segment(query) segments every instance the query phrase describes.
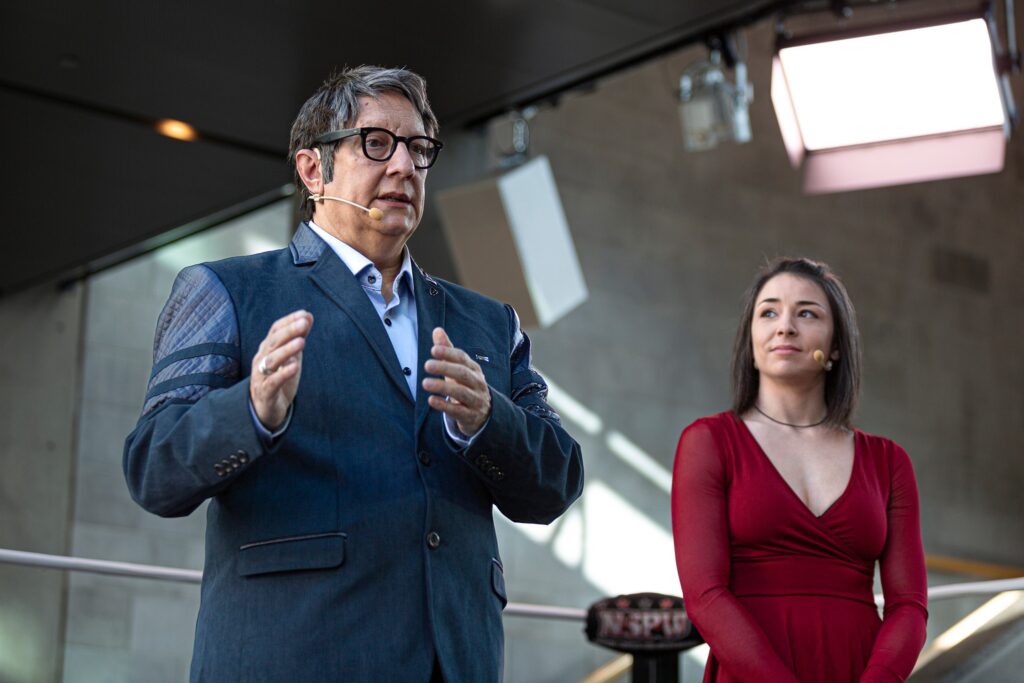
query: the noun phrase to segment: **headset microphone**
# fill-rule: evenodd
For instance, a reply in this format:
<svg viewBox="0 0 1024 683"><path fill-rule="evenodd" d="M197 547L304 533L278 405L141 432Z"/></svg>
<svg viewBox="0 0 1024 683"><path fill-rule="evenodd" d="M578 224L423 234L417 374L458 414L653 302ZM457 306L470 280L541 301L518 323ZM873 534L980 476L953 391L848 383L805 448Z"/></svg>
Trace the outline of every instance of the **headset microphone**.
<svg viewBox="0 0 1024 683"><path fill-rule="evenodd" d="M337 197L323 195L316 193L310 195L309 199L315 202L326 200L331 200L341 202L347 204L365 211L372 220L379 221L383 218L383 211L378 208L368 208L353 201ZM321 154L319 148L314 148L317 157L318 163L321 163Z"/></svg>
<svg viewBox="0 0 1024 683"><path fill-rule="evenodd" d="M383 218L383 211L377 207L369 208L350 200L345 199L338 197L315 194L311 194L309 199L315 202L326 200L331 200L344 203L360 209L366 212L372 220L379 221Z"/></svg>

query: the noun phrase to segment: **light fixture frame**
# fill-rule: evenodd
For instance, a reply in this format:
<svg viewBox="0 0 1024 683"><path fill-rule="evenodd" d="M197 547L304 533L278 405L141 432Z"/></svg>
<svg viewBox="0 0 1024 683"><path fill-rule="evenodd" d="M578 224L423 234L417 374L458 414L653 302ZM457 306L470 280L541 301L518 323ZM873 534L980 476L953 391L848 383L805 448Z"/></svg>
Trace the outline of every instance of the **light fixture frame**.
<svg viewBox="0 0 1024 683"><path fill-rule="evenodd" d="M1006 142L1019 120L1008 78L1013 56L1001 54L995 18L989 1L975 8L830 30L812 32L795 37L787 33L780 19L777 24L776 41L773 56L771 95L782 135L792 164L796 168L803 167L804 191L811 194L862 189L995 172L1002 169ZM992 52L993 68L1004 116L1002 126L840 146L811 151L806 148L780 58L783 49L896 32L935 27L980 19L986 23ZM915 171L907 170L907 154L920 153L942 158L969 157L980 145L999 157L998 169L992 164L943 169L936 166L930 175L920 173L920 163ZM849 165L867 167L874 165L884 170L876 177L836 182L836 178L843 175L843 168ZM786 110L780 111L777 89L784 91Z"/></svg>

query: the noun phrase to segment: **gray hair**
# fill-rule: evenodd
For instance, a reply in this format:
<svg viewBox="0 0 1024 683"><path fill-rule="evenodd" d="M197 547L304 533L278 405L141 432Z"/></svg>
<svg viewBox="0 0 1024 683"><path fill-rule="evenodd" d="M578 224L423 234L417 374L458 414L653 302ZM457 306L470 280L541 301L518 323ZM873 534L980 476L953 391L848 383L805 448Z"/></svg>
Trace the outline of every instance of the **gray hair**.
<svg viewBox="0 0 1024 683"><path fill-rule="evenodd" d="M291 128L289 147L289 155L299 196L301 220L306 221L312 219L313 207L309 200L310 194L299 176L295 163L296 153L303 149L311 149L319 145L325 185L333 180L334 149L338 142L318 144L316 138L327 132L352 126L360 112L359 97L377 97L386 92L396 92L409 100L420 114L427 135L437 136L438 123L427 98L425 80L417 74L406 69L363 65L344 69L331 75L302 106Z"/></svg>

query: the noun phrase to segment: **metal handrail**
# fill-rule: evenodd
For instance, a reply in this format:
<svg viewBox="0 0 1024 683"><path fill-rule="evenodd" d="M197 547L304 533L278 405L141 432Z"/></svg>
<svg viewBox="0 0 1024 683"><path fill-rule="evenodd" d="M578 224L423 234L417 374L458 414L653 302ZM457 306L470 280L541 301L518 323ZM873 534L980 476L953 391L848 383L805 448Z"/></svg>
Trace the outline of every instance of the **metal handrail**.
<svg viewBox="0 0 1024 683"><path fill-rule="evenodd" d="M0 549L0 563L76 571L197 584L201 582L202 571L129 563L4 549ZM929 587L928 592L929 601L948 599L969 596L990 595L1009 591L1024 590L1024 577L1009 579L1002 579L951 584ZM581 621L586 619L587 609L509 602L505 609L505 615ZM880 594L875 594L876 602L881 605L884 597Z"/></svg>
<svg viewBox="0 0 1024 683"><path fill-rule="evenodd" d="M990 580L985 581L967 582L929 587L928 594L929 600L940 600L967 596L990 595L1010 591L1024 590L1024 577Z"/></svg>
<svg viewBox="0 0 1024 683"><path fill-rule="evenodd" d="M202 571L75 557L4 549L0 549L0 563L103 574L129 577L197 584L202 581ZM504 613L511 616L531 617L577 621L585 620L587 611L583 609L566 607L509 602L505 608Z"/></svg>
<svg viewBox="0 0 1024 683"><path fill-rule="evenodd" d="M102 560L4 549L0 549L0 563L87 572L93 573L199 584L202 578L202 571Z"/></svg>

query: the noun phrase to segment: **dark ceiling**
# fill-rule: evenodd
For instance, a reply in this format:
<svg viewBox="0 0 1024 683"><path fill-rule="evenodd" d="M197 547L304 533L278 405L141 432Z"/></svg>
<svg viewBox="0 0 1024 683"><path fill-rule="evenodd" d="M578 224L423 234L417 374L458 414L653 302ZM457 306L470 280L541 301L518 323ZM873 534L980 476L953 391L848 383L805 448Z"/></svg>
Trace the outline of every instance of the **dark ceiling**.
<svg viewBox="0 0 1024 683"><path fill-rule="evenodd" d="M0 138L8 171L0 213L11 254L0 273L0 295L52 278L79 276L168 239L168 235L199 229L215 212L277 199L290 179L285 156L289 126L300 104L334 67L364 63L408 66L425 76L443 129L466 125L579 85L697 39L710 30L751 19L782 3L763 0L484 0L477 2L393 3L231 2L179 3L69 2L10 0L0 5ZM176 118L196 126L204 139L186 144L156 135L150 124L160 118Z"/></svg>

